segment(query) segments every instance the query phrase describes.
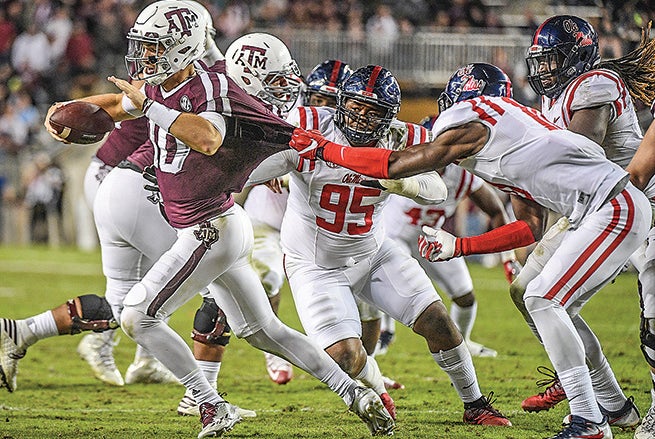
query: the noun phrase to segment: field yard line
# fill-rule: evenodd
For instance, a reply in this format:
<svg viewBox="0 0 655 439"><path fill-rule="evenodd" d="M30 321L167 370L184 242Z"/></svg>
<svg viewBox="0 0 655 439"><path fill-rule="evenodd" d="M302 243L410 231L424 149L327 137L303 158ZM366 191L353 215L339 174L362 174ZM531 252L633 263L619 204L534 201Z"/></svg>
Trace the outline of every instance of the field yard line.
<svg viewBox="0 0 655 439"><path fill-rule="evenodd" d="M72 275L102 275L101 265L97 262L91 263L85 263L79 262L73 263L69 262L31 261L10 261L4 260L0 262L0 272L23 273L49 274Z"/></svg>

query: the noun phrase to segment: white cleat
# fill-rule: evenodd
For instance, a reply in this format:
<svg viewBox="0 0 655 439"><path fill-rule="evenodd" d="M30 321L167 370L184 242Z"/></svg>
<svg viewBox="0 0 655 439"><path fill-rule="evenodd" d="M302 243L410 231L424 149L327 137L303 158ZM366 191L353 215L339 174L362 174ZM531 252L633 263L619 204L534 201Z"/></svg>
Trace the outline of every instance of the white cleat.
<svg viewBox="0 0 655 439"><path fill-rule="evenodd" d="M174 383L179 384L179 380L160 362L154 358L140 358L129 365L125 375L125 380L126 384L133 384L140 383L145 384Z"/></svg>
<svg viewBox="0 0 655 439"><path fill-rule="evenodd" d="M198 435L198 439L209 437L221 436L225 432L231 431L236 424L241 421L241 417L238 413L235 406L231 405L226 401L222 401L216 404L204 403L200 405L200 412L201 422L203 427L201 431Z"/></svg>
<svg viewBox="0 0 655 439"><path fill-rule="evenodd" d="M496 357L498 352L479 343L475 342L471 340L466 340L466 344L470 352L471 356L480 357Z"/></svg>
<svg viewBox="0 0 655 439"><path fill-rule="evenodd" d="M269 376L272 381L278 384L283 385L292 380L293 376L293 368L291 364L284 359L269 353L265 352L266 364L267 371Z"/></svg>
<svg viewBox="0 0 655 439"><path fill-rule="evenodd" d="M634 439L655 439L655 407L651 406L642 421L635 431Z"/></svg>
<svg viewBox="0 0 655 439"><path fill-rule="evenodd" d="M113 355L113 348L115 344L113 340L114 331L110 330L102 333L97 333L93 332L85 335L81 340L77 348L78 353L91 367L94 373L95 377L108 384L122 387L125 383L122 376L115 363Z"/></svg>
<svg viewBox="0 0 655 439"><path fill-rule="evenodd" d="M177 411L178 415L185 416L200 416L199 408L195 400L188 390L187 390L178 405ZM255 418L257 415L255 411L246 409L233 405L236 409L237 413L243 418Z"/></svg>
<svg viewBox="0 0 655 439"><path fill-rule="evenodd" d="M13 392L16 388L16 378L18 361L25 356L27 350L18 348L18 334L20 330L20 324L16 320L6 319L0 319L0 388L6 388L9 392Z"/></svg>
<svg viewBox="0 0 655 439"><path fill-rule="evenodd" d="M381 399L372 389L364 387L357 387L354 391L354 399L349 409L360 417L368 427L373 436L391 436L395 427L395 423L390 414L384 406Z"/></svg>

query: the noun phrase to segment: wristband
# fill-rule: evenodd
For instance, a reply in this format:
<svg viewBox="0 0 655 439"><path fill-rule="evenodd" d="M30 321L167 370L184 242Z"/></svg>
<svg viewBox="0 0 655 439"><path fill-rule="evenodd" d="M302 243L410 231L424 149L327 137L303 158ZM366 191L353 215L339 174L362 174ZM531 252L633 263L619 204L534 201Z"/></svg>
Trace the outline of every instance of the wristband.
<svg viewBox="0 0 655 439"><path fill-rule="evenodd" d="M182 113L179 111L171 109L156 101L147 98L144 101L143 112L151 121L168 132L170 128L175 121Z"/></svg>

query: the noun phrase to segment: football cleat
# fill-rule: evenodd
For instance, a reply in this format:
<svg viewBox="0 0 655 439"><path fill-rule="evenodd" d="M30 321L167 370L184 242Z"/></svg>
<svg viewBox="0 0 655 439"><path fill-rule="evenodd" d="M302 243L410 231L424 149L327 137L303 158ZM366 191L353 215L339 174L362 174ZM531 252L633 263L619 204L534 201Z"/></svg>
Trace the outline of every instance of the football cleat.
<svg viewBox="0 0 655 439"><path fill-rule="evenodd" d="M269 376L272 381L278 384L283 385L292 380L293 376L293 367L289 362L275 355L265 352L266 368Z"/></svg>
<svg viewBox="0 0 655 439"><path fill-rule="evenodd" d="M175 383L179 384L179 380L160 362L154 358L140 358L129 365L125 375L125 384L134 384L138 383L147 384L170 383Z"/></svg>
<svg viewBox="0 0 655 439"><path fill-rule="evenodd" d="M481 344L468 339L466 340L466 344L471 356L478 357L496 357L498 352Z"/></svg>
<svg viewBox="0 0 655 439"><path fill-rule="evenodd" d="M383 381L384 383L385 389L390 390L406 389L404 385L388 377L384 376L382 376Z"/></svg>
<svg viewBox="0 0 655 439"><path fill-rule="evenodd" d="M392 417L383 404L381 399L372 389L365 387L356 387L354 390L354 399L349 409L360 417L368 427L373 436L391 436L395 427L395 423Z"/></svg>
<svg viewBox="0 0 655 439"><path fill-rule="evenodd" d="M19 321L8 319L0 319L0 388L5 387L9 392L13 392L16 388L16 378L18 361L25 356L27 350L18 348L18 333L20 329Z"/></svg>
<svg viewBox="0 0 655 439"><path fill-rule="evenodd" d="M500 412L492 406L494 393L491 391L488 397L483 396L474 402L465 404L465 409L463 417L464 422L468 424L492 426L510 426L512 425L511 421Z"/></svg>
<svg viewBox="0 0 655 439"><path fill-rule="evenodd" d="M202 430L198 435L198 439L208 437L220 436L225 432L231 431L236 424L242 420L237 412L236 407L230 404L226 401L222 401L215 404L205 402L200 405L199 411L202 425Z"/></svg>
<svg viewBox="0 0 655 439"><path fill-rule="evenodd" d="M655 439L655 407L651 406L642 421L635 431L634 439Z"/></svg>
<svg viewBox="0 0 655 439"><path fill-rule="evenodd" d="M185 416L199 416L200 412L197 404L190 391L187 390L178 405L177 411L178 415ZM236 409L238 414L243 418L253 418L257 416L256 412L252 410L244 409L240 407L233 405Z"/></svg>
<svg viewBox="0 0 655 439"><path fill-rule="evenodd" d="M85 335L81 340L77 348L78 353L91 367L94 373L95 377L106 383L117 386L123 386L125 383L121 374L117 369L113 355L113 348L115 344L113 340L114 331L106 331L102 333L97 333L93 332Z"/></svg>
<svg viewBox="0 0 655 439"><path fill-rule="evenodd" d="M389 346L395 339L395 333L388 331L382 331L379 337L374 354L374 356L381 355L385 355L388 351Z"/></svg>
<svg viewBox="0 0 655 439"><path fill-rule="evenodd" d="M640 422L640 414L634 403L634 397L630 395L627 399L623 407L617 411L612 412L605 409L599 404L600 410L604 417L608 419L609 425L625 429L635 428Z"/></svg>
<svg viewBox="0 0 655 439"><path fill-rule="evenodd" d="M548 439L612 439L613 437L607 418L605 418L599 423L595 423L576 415L569 415L570 424L564 424L562 431Z"/></svg>
<svg viewBox="0 0 655 439"><path fill-rule="evenodd" d="M548 377L537 381L537 386L547 386L544 392L528 397L522 401L521 406L524 411L531 412L537 412L551 409L560 402L566 400L566 394L556 373L556 372L544 366L537 367L537 371Z"/></svg>

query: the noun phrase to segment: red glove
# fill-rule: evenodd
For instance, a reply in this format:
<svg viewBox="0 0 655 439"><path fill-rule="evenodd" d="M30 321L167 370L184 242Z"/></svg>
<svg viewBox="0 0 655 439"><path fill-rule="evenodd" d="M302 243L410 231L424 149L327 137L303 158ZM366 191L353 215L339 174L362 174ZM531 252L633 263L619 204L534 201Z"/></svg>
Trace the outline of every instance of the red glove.
<svg viewBox="0 0 655 439"><path fill-rule="evenodd" d="M441 229L437 229L427 226L422 226L423 235L418 236L418 245L419 253L422 257L431 262L445 261L462 255L460 244L461 240L453 235Z"/></svg>
<svg viewBox="0 0 655 439"><path fill-rule="evenodd" d="M296 128L293 133L289 145L292 148L297 151L302 158L307 159L314 160L318 158L322 160L322 150L329 142L318 130L305 130L301 128Z"/></svg>
<svg viewBox="0 0 655 439"><path fill-rule="evenodd" d="M503 263L504 268L505 276L509 284L512 284L513 281L519 273L521 269L521 265L518 261L514 260L508 260Z"/></svg>

